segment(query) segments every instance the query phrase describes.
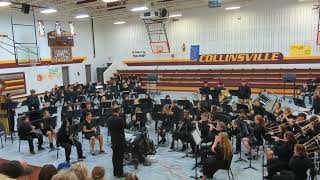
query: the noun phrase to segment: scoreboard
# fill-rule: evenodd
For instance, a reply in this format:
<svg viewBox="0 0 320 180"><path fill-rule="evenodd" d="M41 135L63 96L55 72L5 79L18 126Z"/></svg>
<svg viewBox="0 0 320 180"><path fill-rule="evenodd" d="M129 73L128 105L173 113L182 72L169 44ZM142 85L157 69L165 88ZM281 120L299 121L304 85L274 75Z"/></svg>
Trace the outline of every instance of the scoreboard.
<svg viewBox="0 0 320 180"><path fill-rule="evenodd" d="M54 31L50 32L49 31L47 38L48 36L48 46L51 47L73 47L74 45L74 39L70 32L61 32L61 35L56 35L58 34Z"/></svg>

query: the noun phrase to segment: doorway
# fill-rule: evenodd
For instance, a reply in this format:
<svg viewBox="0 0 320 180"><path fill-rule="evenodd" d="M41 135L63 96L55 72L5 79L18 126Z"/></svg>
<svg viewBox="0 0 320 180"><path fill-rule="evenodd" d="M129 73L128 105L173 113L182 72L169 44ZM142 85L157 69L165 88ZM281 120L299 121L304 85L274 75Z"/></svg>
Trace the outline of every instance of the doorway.
<svg viewBox="0 0 320 180"><path fill-rule="evenodd" d="M92 78L91 80L91 65L89 64L87 65L85 65L86 78L86 82L88 83L91 82Z"/></svg>
<svg viewBox="0 0 320 180"><path fill-rule="evenodd" d="M67 66L63 66L62 68L62 72L63 84L64 86L69 85L70 80L69 77L69 67Z"/></svg>

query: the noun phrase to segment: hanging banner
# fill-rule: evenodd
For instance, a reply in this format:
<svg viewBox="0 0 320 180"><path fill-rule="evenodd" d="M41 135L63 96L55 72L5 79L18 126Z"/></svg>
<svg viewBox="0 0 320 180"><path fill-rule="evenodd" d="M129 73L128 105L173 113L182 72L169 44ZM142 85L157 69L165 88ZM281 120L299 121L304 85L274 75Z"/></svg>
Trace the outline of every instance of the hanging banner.
<svg viewBox="0 0 320 180"><path fill-rule="evenodd" d="M12 73L0 74L0 90L2 93L4 95L8 93L9 93L13 95L18 95L25 94L26 92L25 76L24 72L15 72L17 73Z"/></svg>
<svg viewBox="0 0 320 180"><path fill-rule="evenodd" d="M61 24L59 22L55 22L55 28L57 36L61 36L61 32L62 32L61 28Z"/></svg>
<svg viewBox="0 0 320 180"><path fill-rule="evenodd" d="M244 64L257 63L266 64L270 62L281 61L283 60L283 54L278 52L274 52L272 53L249 53L229 54L210 54L200 55L199 59L199 63L207 63L218 64L222 63L227 64Z"/></svg>
<svg viewBox="0 0 320 180"><path fill-rule="evenodd" d="M312 49L311 45L301 44L293 44L289 46L289 56L292 57L298 57L311 56L312 54Z"/></svg>
<svg viewBox="0 0 320 180"><path fill-rule="evenodd" d="M74 23L73 22L69 22L70 32L72 36L75 36L76 35L75 30Z"/></svg>
<svg viewBox="0 0 320 180"><path fill-rule="evenodd" d="M38 20L38 28L39 36L41 37L45 37L46 33L45 30L44 21L42 20Z"/></svg>
<svg viewBox="0 0 320 180"><path fill-rule="evenodd" d="M200 55L200 45L191 45L190 50L190 59L193 60L198 60Z"/></svg>
<svg viewBox="0 0 320 180"><path fill-rule="evenodd" d="M60 71L59 72L59 68L55 67L54 68L52 67L47 70L49 70L48 79L50 79L51 80L60 78L62 75Z"/></svg>

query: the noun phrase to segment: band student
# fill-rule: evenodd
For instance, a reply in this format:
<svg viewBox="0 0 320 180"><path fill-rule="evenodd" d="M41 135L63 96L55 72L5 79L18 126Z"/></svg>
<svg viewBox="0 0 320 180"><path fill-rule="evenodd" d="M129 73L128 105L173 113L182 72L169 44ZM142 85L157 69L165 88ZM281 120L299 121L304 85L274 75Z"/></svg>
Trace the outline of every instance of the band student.
<svg viewBox="0 0 320 180"><path fill-rule="evenodd" d="M9 127L9 131L13 133L14 132L15 124L14 115L15 117L15 110L13 106L13 104L12 97L10 93L7 93L6 95L7 103L8 117Z"/></svg>
<svg viewBox="0 0 320 180"><path fill-rule="evenodd" d="M85 119L84 123L83 130L82 130L86 139L90 140L91 148L91 152L94 157L96 155L95 148L96 140L98 140L99 141L100 153L105 153L105 152L103 148L103 136L96 130L98 130L95 124L93 124L92 119L92 114L89 112L88 111L85 115Z"/></svg>
<svg viewBox="0 0 320 180"><path fill-rule="evenodd" d="M207 94L205 95L209 95L210 91L210 88L207 81L205 81L204 80L203 85L199 90L199 93L202 95Z"/></svg>
<svg viewBox="0 0 320 180"><path fill-rule="evenodd" d="M76 139L73 133L74 133L74 129L72 129L68 120L64 120L62 125L57 134L57 144L64 148L65 150L66 162L70 163L70 157L72 144L73 145L75 146L77 150L78 160L82 160L86 158L83 154L82 147L81 143Z"/></svg>
<svg viewBox="0 0 320 180"><path fill-rule="evenodd" d="M113 154L112 159L114 171L113 169L113 175L119 178L127 176L126 175L123 171L123 161L124 155L125 141L125 137L124 130L126 126L126 122L124 118L120 117L120 108L117 107L112 109L112 116L108 118L107 122L110 122L109 128L111 135L111 139Z"/></svg>
<svg viewBox="0 0 320 180"><path fill-rule="evenodd" d="M267 179L271 179L276 173L281 171L287 169L288 164L291 157L293 156L294 148L296 141L296 140L294 135L295 134L289 131L284 134L284 139L281 139L277 137L275 139L276 143L277 142L274 148L272 149L267 148L267 164L266 164L268 172L268 175L263 178ZM273 156L275 155L276 157Z"/></svg>
<svg viewBox="0 0 320 180"><path fill-rule="evenodd" d="M294 154L291 158L288 165L288 169L287 171L283 171L278 175L273 176L272 180L304 180L308 178L307 171L310 170L310 179L312 180L315 178L315 174L316 174L314 165L311 160L307 157L307 155L305 147L301 144L296 144L294 148Z"/></svg>
<svg viewBox="0 0 320 180"><path fill-rule="evenodd" d="M247 84L246 82L241 82L241 84L238 89L239 90L238 95L239 100L241 103L241 100L243 105L245 101L251 98L251 89Z"/></svg>
<svg viewBox="0 0 320 180"><path fill-rule="evenodd" d="M31 125L31 123L29 119L29 117L25 116L22 118L22 122L18 128L18 134L21 140L27 140L29 145L29 149L31 154L35 154L34 149L33 143L33 139L36 138L38 139L38 150L44 150L44 148L42 146L43 142L43 138L42 134L37 132L35 129L35 127Z"/></svg>
<svg viewBox="0 0 320 180"><path fill-rule="evenodd" d="M26 101L27 103L27 107L28 105L29 110L38 110L40 106L40 102L38 97L35 93L35 90L31 89L33 90L30 90L31 95L27 97Z"/></svg>
<svg viewBox="0 0 320 180"><path fill-rule="evenodd" d="M54 137L55 135L54 128L52 126L52 119L50 115L49 111L45 110L43 114L43 118L41 123L40 121L40 129L43 135L47 136L49 141L50 147L50 149L54 149L53 142Z"/></svg>
<svg viewBox="0 0 320 180"><path fill-rule="evenodd" d="M313 97L313 102L312 107L310 111L315 111L312 113L316 114L319 114L320 112L320 89L316 89Z"/></svg>
<svg viewBox="0 0 320 180"><path fill-rule="evenodd" d="M301 95L304 103L305 101L306 96L307 96L309 101L308 100L309 104L312 104L312 95L310 91L307 83L303 83L301 87L300 88Z"/></svg>
<svg viewBox="0 0 320 180"><path fill-rule="evenodd" d="M215 139L215 140L211 147L211 150L214 154L207 159L204 163L203 166L203 175L202 180L206 180L208 178L212 178L215 173L220 169L229 169L231 163L232 157L232 146L227 134L223 132L221 132Z"/></svg>

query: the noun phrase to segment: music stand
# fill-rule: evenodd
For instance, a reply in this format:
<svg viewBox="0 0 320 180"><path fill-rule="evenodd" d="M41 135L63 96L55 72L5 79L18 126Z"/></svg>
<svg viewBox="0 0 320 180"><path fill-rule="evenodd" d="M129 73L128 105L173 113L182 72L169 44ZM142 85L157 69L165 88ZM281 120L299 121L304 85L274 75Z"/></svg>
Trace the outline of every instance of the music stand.
<svg viewBox="0 0 320 180"><path fill-rule="evenodd" d="M171 99L160 99L162 105L171 104L172 104Z"/></svg>
<svg viewBox="0 0 320 180"><path fill-rule="evenodd" d="M306 108L305 102L301 99L297 98L293 98L293 101L296 106L298 106L299 109L299 107Z"/></svg>
<svg viewBox="0 0 320 180"><path fill-rule="evenodd" d="M237 104L239 103L236 104L238 113L240 110L246 110L244 111L249 112L249 107L248 106L243 104Z"/></svg>
<svg viewBox="0 0 320 180"><path fill-rule="evenodd" d="M189 106L191 102L188 100L177 100L177 104L180 106L185 107Z"/></svg>
<svg viewBox="0 0 320 180"><path fill-rule="evenodd" d="M239 90L229 90L230 95L232 96L236 96L237 97L239 93Z"/></svg>
<svg viewBox="0 0 320 180"><path fill-rule="evenodd" d="M212 97L212 99L218 98L220 93L221 93L221 90L213 89L214 90L209 90L209 93Z"/></svg>
<svg viewBox="0 0 320 180"><path fill-rule="evenodd" d="M112 107L111 106L111 102L110 101L108 102L104 102L100 103L100 107L104 109Z"/></svg>
<svg viewBox="0 0 320 180"><path fill-rule="evenodd" d="M107 96L106 94L106 99L109 100L113 100L113 95L112 94L108 94Z"/></svg>
<svg viewBox="0 0 320 180"><path fill-rule="evenodd" d="M162 112L163 105L161 104L155 104L153 108L153 111L156 112Z"/></svg>
<svg viewBox="0 0 320 180"><path fill-rule="evenodd" d="M190 176L190 178L193 178L197 180L199 179L197 172L198 163L197 160L198 154L197 156L198 151L197 148L198 150L197 146L199 146L201 144L202 140L198 130L195 130L191 132L191 134L192 138L195 143L195 155L196 153L195 160L195 176Z"/></svg>

